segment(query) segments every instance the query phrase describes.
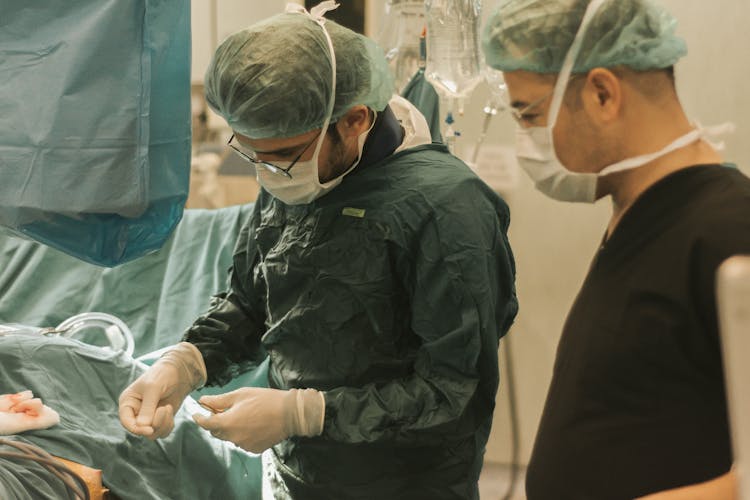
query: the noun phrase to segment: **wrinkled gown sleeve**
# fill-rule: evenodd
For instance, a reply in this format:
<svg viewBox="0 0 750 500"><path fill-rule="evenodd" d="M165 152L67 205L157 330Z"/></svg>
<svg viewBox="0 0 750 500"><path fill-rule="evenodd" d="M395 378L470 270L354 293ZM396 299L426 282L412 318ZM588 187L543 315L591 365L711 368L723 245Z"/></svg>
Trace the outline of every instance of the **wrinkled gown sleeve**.
<svg viewBox="0 0 750 500"><path fill-rule="evenodd" d="M503 201L474 189L459 189L454 193L462 203L446 202L415 232L409 247L393 249L396 270L411 301L411 330L422 340L417 352L413 373L403 378L355 387L336 388L325 393L326 409L323 436L336 441L354 443L393 442L406 445L435 444L445 440L466 438L477 432L492 416L499 379L497 353L499 340L508 330L517 312L517 303L514 284L515 265L506 234L509 223L508 209Z"/></svg>
<svg viewBox="0 0 750 500"><path fill-rule="evenodd" d="M208 375L207 385L224 385L238 375L259 365L267 355L259 342L265 331L265 308L262 300L265 296L264 281L258 274L261 269L258 265L259 255L254 239L260 206L256 204L251 219L243 226L236 245L233 257L233 266L229 272L229 291L218 294L212 298L207 312L200 316L186 332L182 340L195 344L203 356Z"/></svg>

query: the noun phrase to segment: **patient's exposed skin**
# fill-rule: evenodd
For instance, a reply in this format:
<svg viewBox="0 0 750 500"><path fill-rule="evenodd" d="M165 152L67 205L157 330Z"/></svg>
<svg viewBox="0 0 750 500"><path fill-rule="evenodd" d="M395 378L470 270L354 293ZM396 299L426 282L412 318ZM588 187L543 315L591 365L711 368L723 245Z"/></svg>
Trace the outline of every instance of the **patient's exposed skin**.
<svg viewBox="0 0 750 500"><path fill-rule="evenodd" d="M6 435L17 434L25 431L37 429L44 429L58 424L60 420L59 414L54 410L44 405L39 398L34 398L32 392L28 390L13 394L0 395L0 435Z"/></svg>

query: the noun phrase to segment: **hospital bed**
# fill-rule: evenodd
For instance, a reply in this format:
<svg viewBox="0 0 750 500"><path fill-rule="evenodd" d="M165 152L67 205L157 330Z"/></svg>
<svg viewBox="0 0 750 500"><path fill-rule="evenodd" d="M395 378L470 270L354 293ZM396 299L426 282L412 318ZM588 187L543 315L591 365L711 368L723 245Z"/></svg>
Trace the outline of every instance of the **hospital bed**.
<svg viewBox="0 0 750 500"><path fill-rule="evenodd" d="M235 239L252 206L245 205L212 210L188 210L167 244L158 252L114 268L101 268L77 260L48 247L0 233L0 324L18 324L36 327L54 327L75 314L92 311L109 313L126 323L134 335L134 356L55 335L23 334L0 335L0 394L29 389L60 414L60 424L48 429L21 433L9 438L37 445L53 455L101 470L103 483L120 499L147 499L260 498L261 469L260 458L215 438L195 424L189 416L201 410L190 397L176 415L175 430L168 438L154 442L125 432L117 417L117 400L121 391L155 359L160 349L178 342L184 330L207 307L210 296L224 288ZM52 481L43 480L39 466L0 459L0 490L11 483L29 490L29 498L61 498ZM267 386L267 367L266 363L221 388L214 388L205 392L222 392L244 385Z"/></svg>

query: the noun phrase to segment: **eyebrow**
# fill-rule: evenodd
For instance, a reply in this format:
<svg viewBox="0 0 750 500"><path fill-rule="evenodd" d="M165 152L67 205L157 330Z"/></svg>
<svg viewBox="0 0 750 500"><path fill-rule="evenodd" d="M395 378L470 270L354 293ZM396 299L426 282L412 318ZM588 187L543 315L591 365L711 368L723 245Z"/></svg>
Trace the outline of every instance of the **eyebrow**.
<svg viewBox="0 0 750 500"><path fill-rule="evenodd" d="M516 109L521 109L529 106L531 104L529 103L524 101L516 100L511 103L511 107L515 108Z"/></svg>

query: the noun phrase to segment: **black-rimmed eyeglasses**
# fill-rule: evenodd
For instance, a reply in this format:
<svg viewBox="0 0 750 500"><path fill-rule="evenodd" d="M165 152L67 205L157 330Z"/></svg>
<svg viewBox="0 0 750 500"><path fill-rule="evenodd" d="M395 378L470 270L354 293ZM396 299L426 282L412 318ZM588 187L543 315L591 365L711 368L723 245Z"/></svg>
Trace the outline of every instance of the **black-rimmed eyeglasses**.
<svg viewBox="0 0 750 500"><path fill-rule="evenodd" d="M552 90L544 96L539 99L534 101L521 109L516 109L509 105L508 105L511 116L516 120L518 124L522 125L525 123L532 122L535 118L539 116L539 113L531 113L548 99L554 95L555 88L554 85ZM583 74L571 74L568 80L568 84L577 78L587 75Z"/></svg>
<svg viewBox="0 0 750 500"><path fill-rule="evenodd" d="M319 133L314 137L291 162L288 167L284 168L262 160L258 160L254 152L241 150L239 146L232 143L235 139L235 133L230 138L227 144L232 149L245 160L255 165L261 166L265 168L269 171L275 174L282 175L290 179L292 178L290 171L295 165L310 146L314 142L319 138Z"/></svg>

